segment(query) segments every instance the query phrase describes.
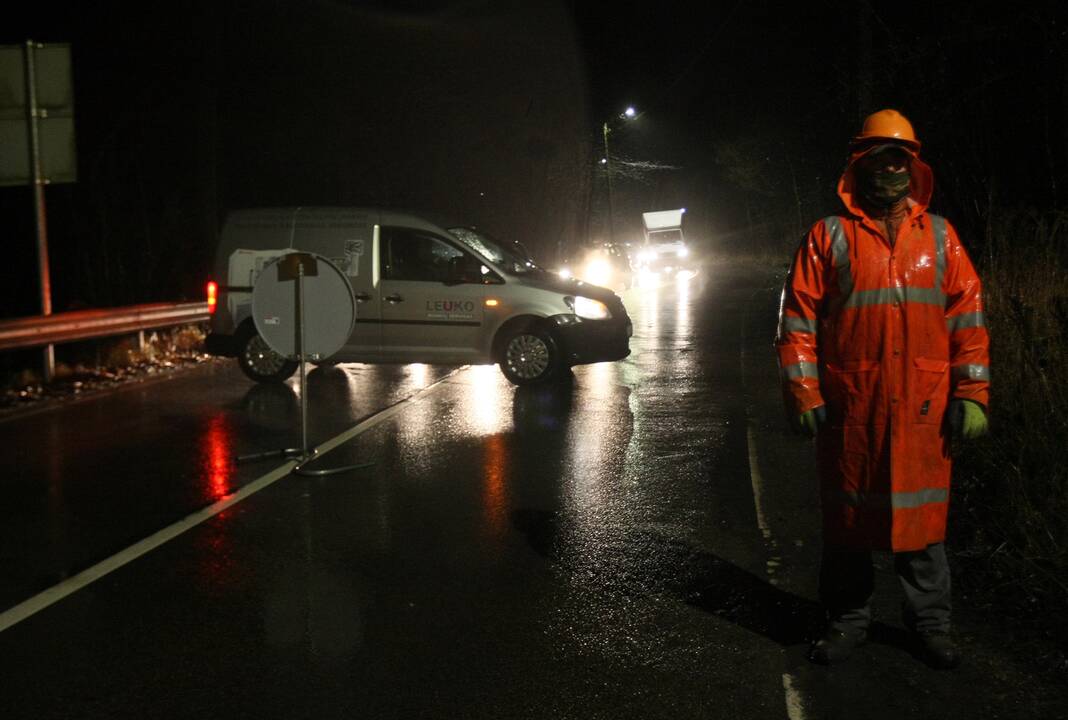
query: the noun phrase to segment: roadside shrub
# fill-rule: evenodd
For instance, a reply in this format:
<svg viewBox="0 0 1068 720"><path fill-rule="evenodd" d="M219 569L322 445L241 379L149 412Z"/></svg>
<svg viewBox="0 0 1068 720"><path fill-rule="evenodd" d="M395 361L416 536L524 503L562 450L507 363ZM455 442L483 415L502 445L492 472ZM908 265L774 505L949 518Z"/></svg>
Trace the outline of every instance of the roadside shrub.
<svg viewBox="0 0 1068 720"><path fill-rule="evenodd" d="M43 383L39 352L24 353L19 357L26 363L35 365L0 374L0 415L47 400L64 400L83 395L88 391L158 374L172 368L195 365L212 359L202 351L207 325L196 324L146 332L144 346L139 348L136 336L119 336L56 346L56 370L53 382Z"/></svg>
<svg viewBox="0 0 1068 720"><path fill-rule="evenodd" d="M1038 214L1030 211L1000 212L991 226L985 253L975 259L983 280L986 318L991 338L991 435L979 442L957 448L955 507L960 537L953 545L965 562L972 562L983 585L969 588L982 602L1010 606L1014 617L1062 643L1068 643L1068 630L1063 623L1048 621L1068 609L1068 212Z"/></svg>

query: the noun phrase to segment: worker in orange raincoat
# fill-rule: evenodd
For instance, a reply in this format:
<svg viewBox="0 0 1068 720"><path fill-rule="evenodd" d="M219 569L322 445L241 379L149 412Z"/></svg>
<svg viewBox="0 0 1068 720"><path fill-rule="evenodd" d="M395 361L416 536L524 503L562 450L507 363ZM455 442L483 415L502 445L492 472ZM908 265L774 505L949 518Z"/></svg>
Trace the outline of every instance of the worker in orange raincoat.
<svg viewBox="0 0 1068 720"><path fill-rule="evenodd" d="M918 652L933 667L946 668L957 666L961 656L950 636L950 577L944 547L951 472L948 438L954 434L970 439L985 433L989 383L988 337L984 322L980 281L952 225L927 210L933 187L933 172L919 157L920 144L909 121L895 110L884 110L869 116L851 145L849 161L837 187L845 211L817 222L801 241L783 290L776 342L788 414L797 430L817 438L824 544L820 575L820 598L828 614L828 627L809 652L812 660L827 664L843 660L866 639L874 584L871 550L890 550L905 596L905 623L915 634Z"/></svg>

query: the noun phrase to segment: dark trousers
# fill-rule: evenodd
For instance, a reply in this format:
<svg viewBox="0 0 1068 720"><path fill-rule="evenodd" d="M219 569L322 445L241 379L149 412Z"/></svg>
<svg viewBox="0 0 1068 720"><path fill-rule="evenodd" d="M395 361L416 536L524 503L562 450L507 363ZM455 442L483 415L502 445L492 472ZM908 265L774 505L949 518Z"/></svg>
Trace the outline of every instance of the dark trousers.
<svg viewBox="0 0 1068 720"><path fill-rule="evenodd" d="M943 543L936 543L922 550L895 553L893 557L895 571L904 592L903 618L907 628L920 632L948 632L950 628L951 602L950 574ZM874 591L874 572L871 553L867 551L843 551L824 548L820 570L819 595L832 627L850 633L866 630L871 622L870 602Z"/></svg>

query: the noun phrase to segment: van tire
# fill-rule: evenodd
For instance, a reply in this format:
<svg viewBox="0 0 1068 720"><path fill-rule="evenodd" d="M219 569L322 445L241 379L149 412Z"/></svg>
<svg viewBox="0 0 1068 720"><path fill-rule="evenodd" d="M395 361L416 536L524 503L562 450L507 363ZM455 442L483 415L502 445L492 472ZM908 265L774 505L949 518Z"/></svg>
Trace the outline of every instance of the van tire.
<svg viewBox="0 0 1068 720"><path fill-rule="evenodd" d="M523 386L533 385L549 381L560 374L563 364L558 346L552 335L546 330L533 324L512 328L500 340L498 363L502 372L509 381L516 385Z"/></svg>
<svg viewBox="0 0 1068 720"><path fill-rule="evenodd" d="M271 349L256 331L254 326L246 325L239 334L237 340L237 361L242 372L251 380L262 383L277 382L285 382L296 370L299 363L284 358Z"/></svg>

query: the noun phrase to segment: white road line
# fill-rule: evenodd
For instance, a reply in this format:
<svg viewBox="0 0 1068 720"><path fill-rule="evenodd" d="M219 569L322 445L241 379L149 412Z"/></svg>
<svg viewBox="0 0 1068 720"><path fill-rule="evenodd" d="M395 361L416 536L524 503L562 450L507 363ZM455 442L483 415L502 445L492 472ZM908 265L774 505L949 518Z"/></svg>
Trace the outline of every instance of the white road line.
<svg viewBox="0 0 1068 720"><path fill-rule="evenodd" d="M757 522L761 532L773 553L777 544L773 538L763 510L763 490L764 482L760 472L756 449L755 436L756 429L753 421L750 417L747 421L747 444L749 464ZM784 673L782 677L787 715L789 720L806 720L802 696L795 686L795 679L788 673ZM778 584L773 576L781 564L781 557L776 555L769 558L766 565L766 571L773 586Z"/></svg>
<svg viewBox="0 0 1068 720"><path fill-rule="evenodd" d="M0 613L0 633L138 558L287 476L298 463L294 459L244 486L234 493L182 519L83 571ZM315 453L320 456L399 413L408 406L436 390L446 381L468 366L464 366L453 371L411 396L365 419L351 428L318 446Z"/></svg>
<svg viewBox="0 0 1068 720"><path fill-rule="evenodd" d="M747 444L749 464L757 522L763 536L773 553L777 546L766 520L763 507L763 490L764 482L760 473L755 441L756 429L751 413L747 411ZM788 673L783 673L782 678L788 720L806 720L806 716L802 696L795 686L796 679ZM745 330L748 315L744 313L741 329L741 347L740 356L742 381L745 386L746 357L745 348ZM781 564L781 556L775 555L768 559L766 569L771 585L778 585L773 575Z"/></svg>
<svg viewBox="0 0 1068 720"><path fill-rule="evenodd" d="M766 520L763 508L763 480L760 473L754 437L754 423L750 419L747 423L747 444L749 465L757 522L760 530L765 540L771 540L771 532Z"/></svg>
<svg viewBox="0 0 1068 720"><path fill-rule="evenodd" d="M795 679L788 673L784 673L782 679L786 702L787 715L790 720L805 720L804 704L801 695L794 685Z"/></svg>

